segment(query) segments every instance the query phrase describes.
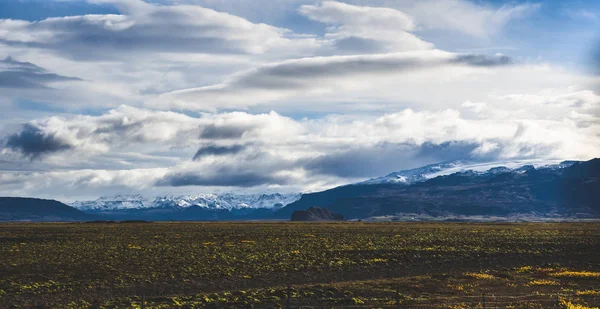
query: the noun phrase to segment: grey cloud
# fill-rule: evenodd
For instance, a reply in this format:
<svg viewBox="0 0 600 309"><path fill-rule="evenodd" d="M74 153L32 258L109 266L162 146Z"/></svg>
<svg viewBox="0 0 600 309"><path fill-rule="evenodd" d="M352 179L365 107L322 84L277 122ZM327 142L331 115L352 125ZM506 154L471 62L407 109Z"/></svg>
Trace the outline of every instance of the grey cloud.
<svg viewBox="0 0 600 309"><path fill-rule="evenodd" d="M472 153L480 144L474 143L457 141L455 142L446 142L439 144L428 142L420 145L408 143L395 144L391 143L385 143L379 144L369 147L361 147L349 150L324 155L316 158L306 164L305 168L313 173L331 175L341 177L372 177L386 174L391 172L413 167L437 162L461 159L468 159L472 158Z"/></svg>
<svg viewBox="0 0 600 309"><path fill-rule="evenodd" d="M4 25L0 23L0 34L3 26L7 28L6 34L0 35L0 41L8 45L49 49L76 59L85 59L112 58L139 52L160 52L225 53L261 53L273 45L285 44L284 30L264 24L254 24L243 18L198 6L184 5L162 6L132 0L127 2L121 2L118 6L126 15L95 15L73 16L47 19L37 22L14 21ZM21 36L11 36L10 31L21 33Z"/></svg>
<svg viewBox="0 0 600 309"><path fill-rule="evenodd" d="M333 42L335 48L341 52L352 53L376 53L386 49L386 44L377 40L368 38L364 38L351 36L352 37L347 37L338 39Z"/></svg>
<svg viewBox="0 0 600 309"><path fill-rule="evenodd" d="M270 184L284 184L287 182L284 178L274 176L267 173L259 173L254 171L228 167L218 169L215 173L207 174L193 172L169 173L157 181L155 185L160 186L171 186L175 187L188 186L225 186L248 187Z"/></svg>
<svg viewBox="0 0 600 309"><path fill-rule="evenodd" d="M418 147L417 157L424 158L438 162L463 159L473 159L473 151L479 147L481 143L462 141L447 141L440 144L429 142L424 143Z"/></svg>
<svg viewBox="0 0 600 309"><path fill-rule="evenodd" d="M382 53L415 50L425 50L433 48L433 44L425 41L410 33L414 28L414 23L412 18L401 11L390 8L353 5L341 2L331 1L324 1L317 5L304 5L299 8L298 12L309 19L329 25L325 30L324 40L333 46L337 52L346 53Z"/></svg>
<svg viewBox="0 0 600 309"><path fill-rule="evenodd" d="M20 132L14 134L8 137L5 143L5 147L23 154L23 156L33 159L37 159L44 155L57 152L68 150L73 148L73 146L66 142L59 139L53 134L47 134L38 128L30 124L25 124Z"/></svg>
<svg viewBox="0 0 600 309"><path fill-rule="evenodd" d="M246 149L246 146L242 145L221 146L213 145L207 145L200 147L192 159L196 160L200 159L205 156L218 156L232 154L236 154Z"/></svg>
<svg viewBox="0 0 600 309"><path fill-rule="evenodd" d="M250 105L295 95L297 91L310 91L325 87L344 88L344 79L358 78L367 75L377 75L381 78L387 75L400 74L405 74L419 70L433 69L456 65L471 67L487 67L507 65L511 64L511 59L505 56L467 55L449 53L437 50L371 55L318 57L290 60L264 66L235 75L230 80L223 84L180 90L163 95L163 103L170 104L171 100L189 102L186 106L203 109L197 102L211 102L217 106L221 105L236 104Z"/></svg>
<svg viewBox="0 0 600 309"><path fill-rule="evenodd" d="M207 139L232 139L241 138L248 128L236 126L226 125L217 125L211 124L206 126L205 126L200 135L200 138Z"/></svg>
<svg viewBox="0 0 600 309"><path fill-rule="evenodd" d="M266 66L250 72L234 82L233 86L241 87L260 88L270 88L274 89L283 88L293 88L301 86L315 78L343 77L348 75L370 73L389 73L405 71L422 68L430 66L436 66L440 64L436 59L420 59L416 54L412 56L397 55L397 57L385 55L386 56L358 56L336 57L312 58L288 61L276 65Z"/></svg>
<svg viewBox="0 0 600 309"><path fill-rule="evenodd" d="M46 70L30 62L21 62L16 60L11 57L8 57L3 60L0 60L0 88L47 88L50 83L55 82L81 80L77 78L63 76L56 74L47 72Z"/></svg>
<svg viewBox="0 0 600 309"><path fill-rule="evenodd" d="M502 55L492 57L484 55L479 55L468 54L464 55L458 55L455 60L456 63L462 64L466 64L472 66L490 67L497 66L501 66L508 65L513 63L513 61L510 57Z"/></svg>

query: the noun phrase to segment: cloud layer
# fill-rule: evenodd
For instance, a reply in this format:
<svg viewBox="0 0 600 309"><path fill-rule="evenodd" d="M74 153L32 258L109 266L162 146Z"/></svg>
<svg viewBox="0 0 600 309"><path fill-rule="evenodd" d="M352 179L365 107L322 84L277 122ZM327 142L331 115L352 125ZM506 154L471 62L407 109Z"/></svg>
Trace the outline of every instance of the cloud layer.
<svg viewBox="0 0 600 309"><path fill-rule="evenodd" d="M0 60L0 88L19 88L23 89L42 88L49 87L51 83L55 82L74 81L81 80L78 78L68 77L48 72L42 68L34 64L27 62L19 62L11 57L7 57L3 60Z"/></svg>
<svg viewBox="0 0 600 309"><path fill-rule="evenodd" d="M264 24L256 24L242 18L226 13L192 5L162 6L152 5L139 0L115 1L96 1L116 4L123 15L91 15L50 18L37 22L31 22L15 20L3 20L0 24L0 40L8 45L48 49L78 59L104 59L151 52L182 53L190 52L219 54L224 53L261 54L273 49L302 48L301 43L311 44L306 40L290 40L285 37L286 30Z"/></svg>
<svg viewBox="0 0 600 309"><path fill-rule="evenodd" d="M435 75L441 69L450 67L469 68L505 66L511 64L511 59L505 56L493 56L466 54L454 54L436 50L373 55L317 57L290 60L264 66L234 75L225 83L176 91L164 95L156 105L193 110L213 109L217 106L222 107L241 107L294 97L325 94L347 91L357 87L364 88L377 84L380 79L389 79L399 75L408 75L417 71L428 71ZM356 84L358 80L362 81L360 85Z"/></svg>
<svg viewBox="0 0 600 309"><path fill-rule="evenodd" d="M42 181L46 177L63 173L70 182L62 184L73 190L92 184L99 190L107 189L117 183L130 190L144 190L154 187L160 188L197 186L209 188L228 187L246 187L258 190L301 190L320 189L350 181L356 181L402 169L446 160L467 159L475 161L588 159L600 155L600 125L598 119L598 96L590 92L567 89L562 91L540 93L534 96L513 95L494 98L503 102L506 108L489 110L488 103L465 102L463 108L438 111L415 111L410 109L378 116L331 116L321 119L296 120L275 113L255 114L240 112L206 114L200 117L192 117L179 113L141 109L124 106L99 116L56 117L30 122L8 137L3 151L5 156L20 154L52 168L67 155L72 158L70 164L77 164L76 156L86 167L85 177L71 172L27 173L13 173L4 180L7 185L19 177L31 177L28 182ZM534 109L557 110L571 109L572 113L563 117L538 116L512 108L527 103ZM124 166L140 166L144 161L151 168L108 171L100 168L105 158L123 161ZM163 156L183 158L164 167ZM148 157L131 157L131 151ZM140 173L147 175L142 179L136 177Z"/></svg>

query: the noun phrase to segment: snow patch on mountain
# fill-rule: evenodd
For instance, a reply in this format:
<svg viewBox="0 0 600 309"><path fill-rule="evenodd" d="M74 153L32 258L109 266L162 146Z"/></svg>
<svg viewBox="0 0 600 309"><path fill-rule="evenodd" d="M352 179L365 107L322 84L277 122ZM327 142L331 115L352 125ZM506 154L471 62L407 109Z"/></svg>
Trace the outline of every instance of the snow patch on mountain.
<svg viewBox="0 0 600 309"><path fill-rule="evenodd" d="M277 193L269 194L260 194L242 195L227 193L222 194L203 194L180 196L161 196L153 198L147 198L138 194L134 195L120 195L109 197L101 197L93 201L77 201L70 204L71 206L84 211L101 211L145 209L156 208L184 208L195 206L211 209L224 209L228 210L237 209L254 209L263 208L274 209L279 208L296 201L302 196L298 193L292 194L281 194Z"/></svg>
<svg viewBox="0 0 600 309"><path fill-rule="evenodd" d="M450 161L432 164L417 168L394 172L382 177L374 178L357 184L402 184L407 185L423 181L436 176L430 176L433 175L442 173L445 171L451 169L455 169L460 167L470 165L469 161L456 160L458 161Z"/></svg>
<svg viewBox="0 0 600 309"><path fill-rule="evenodd" d="M96 200L92 201L75 201L69 205L73 207L83 211L90 210L107 210L130 209L138 209L151 208L152 201L138 194L134 195L127 195L105 196L101 197Z"/></svg>
<svg viewBox="0 0 600 309"><path fill-rule="evenodd" d="M362 185L389 184L409 185L414 183L421 182L440 176L449 175L455 173L496 174L511 172L524 172L531 169L547 168L552 169L558 169L568 167L579 161L542 160L519 160L507 161L485 162L475 162L463 160L457 160L432 164L417 168L394 172L382 177L374 178L363 182L357 183Z"/></svg>

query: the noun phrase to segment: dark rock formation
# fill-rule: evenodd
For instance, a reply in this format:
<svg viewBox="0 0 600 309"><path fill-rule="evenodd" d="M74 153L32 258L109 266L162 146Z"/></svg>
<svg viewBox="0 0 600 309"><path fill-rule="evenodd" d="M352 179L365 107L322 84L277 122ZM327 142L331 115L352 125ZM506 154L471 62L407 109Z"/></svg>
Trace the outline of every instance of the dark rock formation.
<svg viewBox="0 0 600 309"><path fill-rule="evenodd" d="M337 213L333 213L328 210L324 208L315 207L311 207L306 210L300 210L292 212L291 221L344 221L344 216Z"/></svg>

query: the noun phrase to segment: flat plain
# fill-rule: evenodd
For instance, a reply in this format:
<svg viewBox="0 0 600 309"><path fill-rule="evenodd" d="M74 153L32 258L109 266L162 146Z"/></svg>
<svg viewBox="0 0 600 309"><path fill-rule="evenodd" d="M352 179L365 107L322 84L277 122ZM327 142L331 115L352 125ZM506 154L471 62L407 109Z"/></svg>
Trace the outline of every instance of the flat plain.
<svg viewBox="0 0 600 309"><path fill-rule="evenodd" d="M143 300L145 308L488 308L593 308L600 305L600 223L484 223L349 223L231 222L199 223L171 222L167 223L4 223L0 228L0 308L141 308Z"/></svg>

